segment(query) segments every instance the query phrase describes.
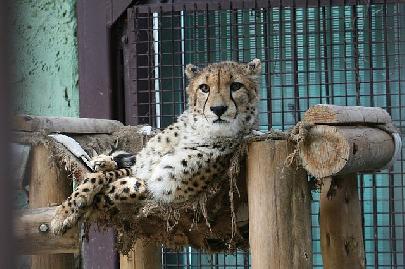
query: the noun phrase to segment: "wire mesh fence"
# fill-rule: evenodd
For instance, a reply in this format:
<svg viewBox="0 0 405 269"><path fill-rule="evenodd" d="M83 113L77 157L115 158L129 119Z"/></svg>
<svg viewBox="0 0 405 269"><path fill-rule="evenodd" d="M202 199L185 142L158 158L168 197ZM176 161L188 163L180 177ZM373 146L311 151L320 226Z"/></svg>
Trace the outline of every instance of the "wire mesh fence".
<svg viewBox="0 0 405 269"><path fill-rule="evenodd" d="M169 269L186 268L195 269L208 268L212 269L227 268L243 269L250 268L250 257L249 253L245 252L239 252L231 254L223 254L219 253L213 254L205 254L197 250L188 247L181 251L173 251L166 249L163 250L162 254L162 268Z"/></svg>
<svg viewBox="0 0 405 269"><path fill-rule="evenodd" d="M128 9L124 49L125 121L129 124L148 124L160 128L167 126L186 108L185 86L187 82L183 71L186 64L191 63L203 66L209 63L226 60L248 61L254 58L261 58L263 67L260 90L259 114L260 130L267 130L271 128L285 130L295 125L310 106L320 103L347 105L378 106L388 110L403 139L405 135L405 78L405 2L401 1L256 1L178 1L174 3L134 6ZM405 226L405 180L404 173L405 155L403 149L400 160L391 169L372 174L359 175L359 192L362 205L366 259L367 268L403 268L405 260L404 240ZM249 255L243 252L231 256L223 254L205 255L188 248L181 252L164 251L164 268L249 268ZM312 221L314 268L322 268L318 221L319 193L313 192Z"/></svg>

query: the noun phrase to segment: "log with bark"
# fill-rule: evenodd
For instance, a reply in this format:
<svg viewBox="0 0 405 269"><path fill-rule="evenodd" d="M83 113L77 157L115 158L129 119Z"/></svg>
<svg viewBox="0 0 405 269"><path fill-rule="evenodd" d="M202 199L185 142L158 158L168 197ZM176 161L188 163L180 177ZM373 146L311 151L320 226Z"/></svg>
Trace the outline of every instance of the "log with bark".
<svg viewBox="0 0 405 269"><path fill-rule="evenodd" d="M384 168L395 160L401 146L401 141L396 129L393 125L389 114L383 109L376 107L342 106L328 105L317 105L312 107L305 113L303 121L308 130L303 140L299 145L300 158L305 169L312 175L318 178L359 172L376 171Z"/></svg>
<svg viewBox="0 0 405 269"><path fill-rule="evenodd" d="M395 145L393 137L388 133L380 129L361 126L336 126L318 125L311 128L304 141L300 146L300 155L304 168L312 175L318 178L323 178L328 176L370 171L381 169L389 163L393 157L395 150Z"/></svg>
<svg viewBox="0 0 405 269"><path fill-rule="evenodd" d="M363 107L355 106L351 107L330 105L316 105L308 110L305 114L298 137L303 136L298 144L301 161L305 169L312 175L321 179L320 220L321 243L324 268L329 269L349 268L358 269L365 268L365 264L360 202L358 198L357 177L355 173L380 170L390 166L397 158L401 148L401 141L399 133L393 125L390 115L383 109L376 107Z"/></svg>

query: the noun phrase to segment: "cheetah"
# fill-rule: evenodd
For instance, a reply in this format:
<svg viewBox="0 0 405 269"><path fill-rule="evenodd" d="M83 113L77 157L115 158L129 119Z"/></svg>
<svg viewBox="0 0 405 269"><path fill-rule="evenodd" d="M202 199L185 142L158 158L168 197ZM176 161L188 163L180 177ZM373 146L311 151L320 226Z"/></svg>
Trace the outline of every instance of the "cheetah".
<svg viewBox="0 0 405 269"><path fill-rule="evenodd" d="M51 230L57 234L62 233L74 225L89 207L103 200L103 207L111 207L118 203L133 203L146 197L162 203L177 203L187 201L205 191L213 181L222 178L226 171L227 163L231 155L240 143L243 137L251 132L257 122L258 78L261 73L261 63L259 59L255 59L248 63L241 63L228 61L211 64L202 69L190 64L186 66L185 73L189 81L186 91L188 96L188 109L180 115L177 121L158 134L151 138L146 145L136 156L136 162L129 168L119 168L113 158L109 156L100 156L96 161L97 172L90 174L70 197L59 207L51 225Z"/></svg>

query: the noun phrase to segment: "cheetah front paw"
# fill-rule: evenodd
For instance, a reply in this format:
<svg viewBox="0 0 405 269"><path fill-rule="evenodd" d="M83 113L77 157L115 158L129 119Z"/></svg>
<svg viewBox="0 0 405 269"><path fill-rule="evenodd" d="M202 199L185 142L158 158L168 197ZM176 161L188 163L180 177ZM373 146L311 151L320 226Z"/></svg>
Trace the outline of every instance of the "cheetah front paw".
<svg viewBox="0 0 405 269"><path fill-rule="evenodd" d="M114 160L112 156L102 154L94 157L93 158L91 161L94 171L98 172L101 171L111 171L116 169L117 168L117 164Z"/></svg>
<svg viewBox="0 0 405 269"><path fill-rule="evenodd" d="M70 211L64 209L62 205L58 206L55 212L55 216L53 218L50 223L50 232L56 235L60 235L64 234L67 230L71 228L76 224L79 217L79 214L76 212L68 212Z"/></svg>

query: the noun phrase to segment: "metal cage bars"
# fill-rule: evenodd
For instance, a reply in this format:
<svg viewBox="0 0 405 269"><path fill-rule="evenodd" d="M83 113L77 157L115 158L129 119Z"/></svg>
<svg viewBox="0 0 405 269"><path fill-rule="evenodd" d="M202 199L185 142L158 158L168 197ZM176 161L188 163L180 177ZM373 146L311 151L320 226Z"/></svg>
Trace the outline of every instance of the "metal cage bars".
<svg viewBox="0 0 405 269"><path fill-rule="evenodd" d="M124 49L125 111L126 123L139 124L145 123L162 128L171 123L186 107L184 67L190 62L202 65L212 62L224 60L247 61L255 57L262 59L263 67L261 81L259 110L260 128L266 130L270 128L287 129L300 120L302 113L312 105L319 103L329 103L343 105L381 106L391 114L394 121L404 137L405 93L400 89L404 86L405 32L405 6L402 1L346 1L176 1L170 4L156 4L137 6L128 9ZM402 157L392 169L374 174L364 174L359 177L363 216L367 264L371 268L400 268L404 266L405 202L404 193L404 151ZM313 215L314 267L321 267L317 217L318 209L317 194L314 192Z"/></svg>

